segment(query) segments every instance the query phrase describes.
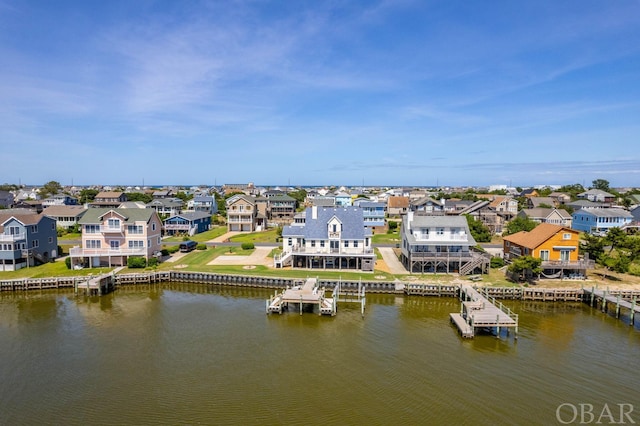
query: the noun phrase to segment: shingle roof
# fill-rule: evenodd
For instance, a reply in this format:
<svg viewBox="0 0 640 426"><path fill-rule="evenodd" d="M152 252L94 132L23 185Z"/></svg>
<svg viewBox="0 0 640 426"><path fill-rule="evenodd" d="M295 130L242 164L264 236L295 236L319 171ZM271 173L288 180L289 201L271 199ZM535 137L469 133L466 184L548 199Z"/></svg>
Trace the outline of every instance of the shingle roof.
<svg viewBox="0 0 640 426"><path fill-rule="evenodd" d="M399 196L392 196L388 198L388 208L408 208L409 206L409 197Z"/></svg>
<svg viewBox="0 0 640 426"><path fill-rule="evenodd" d="M47 216L59 217L63 216L68 217L75 217L82 214L87 210L83 206L79 206L53 205L55 206L50 206L46 208L42 213Z"/></svg>
<svg viewBox="0 0 640 426"><path fill-rule="evenodd" d="M98 224L102 222L101 217L108 212L113 211L124 217L126 223L131 223L141 221L148 222L154 214L156 214L155 210L151 209L124 209L96 208L92 208L87 210L87 211L79 221L80 224Z"/></svg>
<svg viewBox="0 0 640 426"><path fill-rule="evenodd" d="M192 221L205 218L209 218L210 216L208 213L204 212L194 212L188 211L190 212L186 212L172 216L166 219L165 221L178 217L185 219L189 221Z"/></svg>
<svg viewBox="0 0 640 426"><path fill-rule="evenodd" d="M328 223L334 216L342 223L341 240L362 240L367 236L371 236L371 231L365 228L363 212L360 208L350 206L348 207L338 207L332 208L310 207L305 210L305 222L304 226L286 226L283 230L283 236L296 236L303 235L305 239L328 239ZM317 219L313 219L313 211L316 210Z"/></svg>
<svg viewBox="0 0 640 426"><path fill-rule="evenodd" d="M555 235L559 232L566 232L579 233L578 231L558 225L542 223L530 231L521 231L515 234L504 237L504 240L526 248L532 249L536 248Z"/></svg>
<svg viewBox="0 0 640 426"><path fill-rule="evenodd" d="M474 246L477 244L475 240L472 236L469 229L467 219L463 216L432 216L414 215L407 227L406 225L410 218L405 217L403 224L403 228L404 236L410 244L425 244L426 242L416 240L412 232L413 229L420 228L461 228L466 230L467 241L445 239L439 240L432 240L431 237L427 244L432 245L463 246L462 245Z"/></svg>
<svg viewBox="0 0 640 426"><path fill-rule="evenodd" d="M573 214L575 215L582 214L590 214L597 217L618 217L629 218L633 217L629 211L617 208L604 208L602 209L585 209L579 210Z"/></svg>
<svg viewBox="0 0 640 426"><path fill-rule="evenodd" d="M4 214L0 213L0 230L4 229L2 225L6 222L12 218L14 218L21 223L25 225L38 224L43 216L39 214L31 213L33 214L22 214L18 215L10 214Z"/></svg>

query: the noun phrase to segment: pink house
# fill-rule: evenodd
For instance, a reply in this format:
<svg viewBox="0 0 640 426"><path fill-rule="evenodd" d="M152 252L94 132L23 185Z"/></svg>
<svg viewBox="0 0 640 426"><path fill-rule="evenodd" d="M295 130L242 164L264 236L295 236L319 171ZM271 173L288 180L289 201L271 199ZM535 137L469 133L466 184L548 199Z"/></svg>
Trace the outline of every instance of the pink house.
<svg viewBox="0 0 640 426"><path fill-rule="evenodd" d="M131 256L143 257L147 260L161 250L161 221L156 211L152 209L118 209L90 208L79 222L82 228L82 246L71 248L70 254L72 268L78 265L86 267L113 266L127 266L127 259Z"/></svg>

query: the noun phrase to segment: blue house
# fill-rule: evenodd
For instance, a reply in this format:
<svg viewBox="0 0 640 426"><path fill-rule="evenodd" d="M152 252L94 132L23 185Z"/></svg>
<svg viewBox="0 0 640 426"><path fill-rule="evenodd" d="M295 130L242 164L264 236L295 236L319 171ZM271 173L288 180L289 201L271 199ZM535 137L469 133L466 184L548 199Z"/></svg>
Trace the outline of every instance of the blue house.
<svg viewBox="0 0 640 426"><path fill-rule="evenodd" d="M582 209L572 214L572 229L588 233L599 234L605 234L611 228L618 227L622 227L632 222L633 218L632 214L626 210L615 208L606 208L601 209Z"/></svg>
<svg viewBox="0 0 640 426"><path fill-rule="evenodd" d="M56 221L49 217L39 214L27 213L29 214L0 214L0 271L14 271L26 267L51 261L58 256L57 247L57 240Z"/></svg>
<svg viewBox="0 0 640 426"><path fill-rule="evenodd" d="M192 235L206 231L210 228L211 222L211 215L204 212L186 212L169 217L162 223L164 223L163 227L166 235L185 234Z"/></svg>
<svg viewBox="0 0 640 426"><path fill-rule="evenodd" d="M354 201L354 205L361 208L363 213L365 227L370 228L374 232L384 232L385 226L386 203L376 202L371 201L365 198L359 198Z"/></svg>

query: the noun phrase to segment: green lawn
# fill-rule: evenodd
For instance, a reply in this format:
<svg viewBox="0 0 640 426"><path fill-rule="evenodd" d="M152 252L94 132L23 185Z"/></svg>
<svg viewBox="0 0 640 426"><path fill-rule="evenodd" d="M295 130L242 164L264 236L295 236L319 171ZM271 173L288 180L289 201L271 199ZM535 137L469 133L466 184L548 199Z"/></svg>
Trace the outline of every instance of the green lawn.
<svg viewBox="0 0 640 426"><path fill-rule="evenodd" d="M248 242L259 243L277 243L276 239L278 238L277 229L272 229L265 231L250 233L244 233L236 235L230 238L231 242L242 243Z"/></svg>
<svg viewBox="0 0 640 426"><path fill-rule="evenodd" d="M205 242L216 238L226 233L228 228L225 226L219 226L207 231L188 237L191 240L198 242ZM180 242L184 240L184 236L174 236L163 239L163 242Z"/></svg>
<svg viewBox="0 0 640 426"><path fill-rule="evenodd" d="M82 238L82 234L80 233L69 233L58 237L58 241L75 240L81 240Z"/></svg>
<svg viewBox="0 0 640 426"><path fill-rule="evenodd" d="M389 234L383 233L385 234L374 234L372 237L372 244L398 244L402 241L398 232L393 233Z"/></svg>
<svg viewBox="0 0 640 426"><path fill-rule="evenodd" d="M110 271L114 268L99 268L76 270L71 270L67 268L64 261L57 261L57 262L40 265L34 267L24 268L17 271L4 271L0 272L0 279L5 280L27 278L40 278L62 276L83 276L92 274L97 275Z"/></svg>

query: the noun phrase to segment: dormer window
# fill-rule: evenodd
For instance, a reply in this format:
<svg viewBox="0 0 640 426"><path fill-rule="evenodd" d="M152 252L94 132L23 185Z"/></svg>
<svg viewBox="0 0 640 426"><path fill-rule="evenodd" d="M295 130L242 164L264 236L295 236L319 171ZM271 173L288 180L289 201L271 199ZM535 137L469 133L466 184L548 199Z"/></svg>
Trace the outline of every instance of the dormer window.
<svg viewBox="0 0 640 426"><path fill-rule="evenodd" d="M332 232L337 232L337 226L338 225L334 224L332 226Z"/></svg>

